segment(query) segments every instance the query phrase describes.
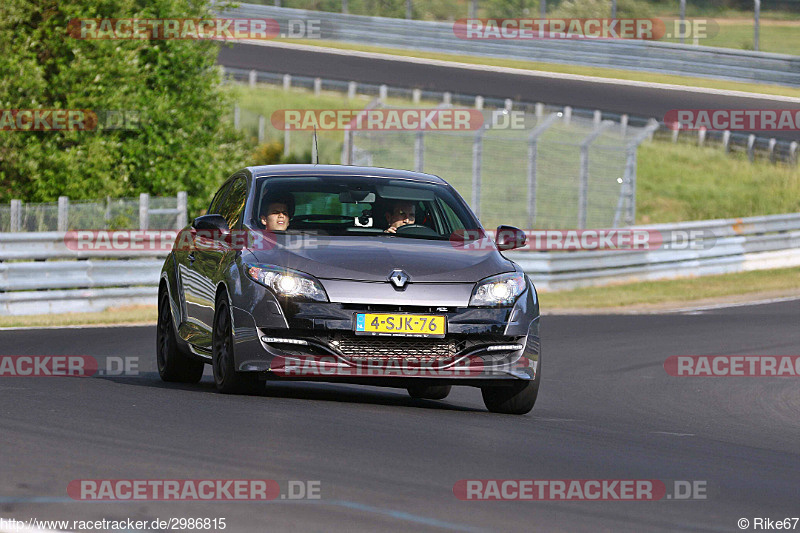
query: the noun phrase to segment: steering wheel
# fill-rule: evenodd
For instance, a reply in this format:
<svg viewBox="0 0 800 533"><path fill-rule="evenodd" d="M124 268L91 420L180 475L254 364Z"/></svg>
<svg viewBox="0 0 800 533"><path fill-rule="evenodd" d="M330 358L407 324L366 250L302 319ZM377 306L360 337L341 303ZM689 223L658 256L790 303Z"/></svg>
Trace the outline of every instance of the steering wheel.
<svg viewBox="0 0 800 533"><path fill-rule="evenodd" d="M308 214L304 215L298 215L292 218L291 223L306 222L325 220L336 220L344 222L353 222L354 217L350 216L340 215Z"/></svg>
<svg viewBox="0 0 800 533"><path fill-rule="evenodd" d="M396 228L396 234L404 234L424 236L434 236L438 237L439 233L427 226L420 224L406 224Z"/></svg>

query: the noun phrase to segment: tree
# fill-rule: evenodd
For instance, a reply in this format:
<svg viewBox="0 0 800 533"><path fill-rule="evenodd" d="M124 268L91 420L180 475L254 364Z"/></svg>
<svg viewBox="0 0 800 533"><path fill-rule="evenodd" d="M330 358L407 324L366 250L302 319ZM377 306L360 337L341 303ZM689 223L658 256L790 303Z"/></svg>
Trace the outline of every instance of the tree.
<svg viewBox="0 0 800 533"><path fill-rule="evenodd" d="M204 1L170 0L3 0L0 16L0 109L84 109L96 111L102 120L104 110L120 111L140 122L129 129L101 129L93 131L0 131L0 202L14 197L30 201L52 201L62 194L75 198L127 197L142 192L167 196L186 189L193 208L206 204L210 194L226 176L246 161L246 148L225 117L230 114L233 105L221 87L221 73L215 65L219 43L199 40L84 40L66 34L69 20L88 18L206 18L213 17Z"/></svg>

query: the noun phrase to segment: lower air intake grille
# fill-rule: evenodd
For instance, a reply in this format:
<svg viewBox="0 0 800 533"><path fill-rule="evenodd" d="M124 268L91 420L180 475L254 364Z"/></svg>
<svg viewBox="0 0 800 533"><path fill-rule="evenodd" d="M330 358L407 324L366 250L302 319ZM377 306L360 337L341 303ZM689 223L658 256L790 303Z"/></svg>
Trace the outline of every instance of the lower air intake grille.
<svg viewBox="0 0 800 533"><path fill-rule="evenodd" d="M355 362L370 360L413 359L424 362L452 360L463 347L463 343L450 339L401 339L376 336L338 336L331 341L331 345L340 351L343 356Z"/></svg>

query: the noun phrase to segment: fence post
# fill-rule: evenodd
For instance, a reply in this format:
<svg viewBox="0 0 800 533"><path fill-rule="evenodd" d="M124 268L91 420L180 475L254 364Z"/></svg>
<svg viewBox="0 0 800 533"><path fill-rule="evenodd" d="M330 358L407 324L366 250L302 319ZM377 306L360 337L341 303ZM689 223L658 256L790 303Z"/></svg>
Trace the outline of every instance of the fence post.
<svg viewBox="0 0 800 533"><path fill-rule="evenodd" d="M613 121L604 121L587 136L580 145L580 170L579 187L578 210L578 229L585 229L587 221L588 197L589 173L589 147L602 133L606 129L613 125Z"/></svg>
<svg viewBox="0 0 800 533"><path fill-rule="evenodd" d="M572 107L568 106L565 106L563 110L563 114L564 124L569 125L571 120L572 112Z"/></svg>
<svg viewBox="0 0 800 533"><path fill-rule="evenodd" d="M506 98L504 102L504 109L507 111L511 111L513 106L513 100L509 98Z"/></svg>
<svg viewBox="0 0 800 533"><path fill-rule="evenodd" d="M263 144L265 140L265 118L263 115L259 115L258 124L258 140L259 144Z"/></svg>
<svg viewBox="0 0 800 533"><path fill-rule="evenodd" d="M771 138L769 141L768 148L770 161L774 161L774 154L776 142L776 138Z"/></svg>
<svg viewBox="0 0 800 533"><path fill-rule="evenodd" d="M447 91L443 93L443 97L442 102L443 104L448 106L451 105L452 98L452 94L451 93Z"/></svg>
<svg viewBox="0 0 800 533"><path fill-rule="evenodd" d="M789 157L790 162L796 165L798 161L797 154L798 142L794 141L790 143L789 152L790 150L790 159Z"/></svg>
<svg viewBox="0 0 800 533"><path fill-rule="evenodd" d="M349 129L345 129L344 134L344 140L342 149L341 162L342 165L352 165L352 158L353 134L353 130Z"/></svg>
<svg viewBox="0 0 800 533"><path fill-rule="evenodd" d="M187 192L183 191L179 191L177 194L177 211L176 221L177 229L182 229L187 225L188 221L188 199Z"/></svg>
<svg viewBox="0 0 800 533"><path fill-rule="evenodd" d="M421 90L417 88L416 88L412 90L412 100L414 104L419 104L421 100Z"/></svg>
<svg viewBox="0 0 800 533"><path fill-rule="evenodd" d="M698 131L698 146L703 146L706 138L706 135L707 131L705 127L701 127Z"/></svg>
<svg viewBox="0 0 800 533"><path fill-rule="evenodd" d="M314 95L316 96L320 96L321 92L322 83L322 79L318 77L314 79Z"/></svg>
<svg viewBox="0 0 800 533"><path fill-rule="evenodd" d="M675 122L674 124L673 122L672 133L672 141L673 143L677 143L679 134L681 128L681 124L679 122Z"/></svg>
<svg viewBox="0 0 800 533"><path fill-rule="evenodd" d="M544 104L537 102L534 107L535 109L535 115L537 119L540 119L544 114Z"/></svg>
<svg viewBox="0 0 800 533"><path fill-rule="evenodd" d="M414 165L415 171L419 172L423 172L424 164L424 130L421 129L417 131L415 138L414 155Z"/></svg>
<svg viewBox="0 0 800 533"><path fill-rule="evenodd" d="M12 199L10 203L10 232L20 232L21 228L22 218L22 204L21 200L16 199Z"/></svg>
<svg viewBox="0 0 800 533"><path fill-rule="evenodd" d="M596 127L595 128L599 126L602 120L602 112L599 110L595 110L593 114L593 127Z"/></svg>
<svg viewBox="0 0 800 533"><path fill-rule="evenodd" d="M149 195L146 193L141 193L139 199L139 230L149 230Z"/></svg>
<svg viewBox="0 0 800 533"><path fill-rule="evenodd" d="M234 129L238 131L240 130L240 114L241 116L239 105L235 103L234 108Z"/></svg>
<svg viewBox="0 0 800 533"><path fill-rule="evenodd" d="M384 103L387 98L388 94L388 89L387 85L383 84L379 86L379 102Z"/></svg>
<svg viewBox="0 0 800 533"><path fill-rule="evenodd" d="M57 227L59 232L66 232L68 229L68 220L69 202L69 198L65 196L60 196L58 199L58 216Z"/></svg>
<svg viewBox="0 0 800 533"><path fill-rule="evenodd" d="M357 83L354 81L350 81L348 84L348 91L347 98L350 99L354 99L356 95Z"/></svg>
<svg viewBox="0 0 800 533"><path fill-rule="evenodd" d="M724 152L728 152L730 147L730 143L731 131L726 129L723 133L723 146Z"/></svg>
<svg viewBox="0 0 800 533"><path fill-rule="evenodd" d="M626 113L621 116L620 124L621 132L621 136L624 137L627 135L627 131L629 119L629 117Z"/></svg>
<svg viewBox="0 0 800 533"><path fill-rule="evenodd" d="M288 157L290 153L290 147L291 141L290 132L289 128L284 131L284 140L283 153L284 157Z"/></svg>
<svg viewBox="0 0 800 533"><path fill-rule="evenodd" d="M291 87L291 75L289 74L284 74L283 77L283 89L284 91L288 91Z"/></svg>
<svg viewBox="0 0 800 533"><path fill-rule="evenodd" d="M474 105L475 109L482 110L484 106L484 98L479 95L475 97L475 101Z"/></svg>
<svg viewBox="0 0 800 533"><path fill-rule="evenodd" d="M751 133L748 137L747 146L748 159L752 162L754 161L755 141L755 135Z"/></svg>
<svg viewBox="0 0 800 533"><path fill-rule="evenodd" d="M257 74L255 70L250 70L249 75L249 85L251 88L256 86Z"/></svg>
<svg viewBox="0 0 800 533"><path fill-rule="evenodd" d="M527 204L528 228L533 228L536 217L537 175L538 139L558 118L557 114L551 114L543 120L531 132L528 139L528 158L527 181Z"/></svg>
<svg viewBox="0 0 800 533"><path fill-rule="evenodd" d="M472 151L472 184L471 207L478 218L480 218L481 179L482 155L482 145L484 130L485 128L481 127L477 131L474 137Z"/></svg>

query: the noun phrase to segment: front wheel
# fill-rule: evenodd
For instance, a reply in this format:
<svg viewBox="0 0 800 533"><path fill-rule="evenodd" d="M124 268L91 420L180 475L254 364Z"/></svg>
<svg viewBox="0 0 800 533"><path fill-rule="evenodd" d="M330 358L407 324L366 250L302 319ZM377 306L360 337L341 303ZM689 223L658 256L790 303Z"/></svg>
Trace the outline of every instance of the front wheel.
<svg viewBox="0 0 800 533"><path fill-rule="evenodd" d="M232 329L230 307L225 296L221 295L217 300L215 308L215 314L212 332L212 363L214 379L217 391L228 394L253 394L258 392L260 384L256 373L236 372L233 349Z"/></svg>
<svg viewBox="0 0 800 533"><path fill-rule="evenodd" d="M157 334L157 367L161 379L166 382L197 383L201 380L205 365L202 361L195 360L179 345L172 318L168 291L163 291L160 298L158 311Z"/></svg>
<svg viewBox="0 0 800 533"><path fill-rule="evenodd" d="M531 411L537 399L539 385L538 381L527 381L523 382L517 382L510 386L504 386L484 387L481 389L484 402L488 410L495 413L523 415Z"/></svg>

